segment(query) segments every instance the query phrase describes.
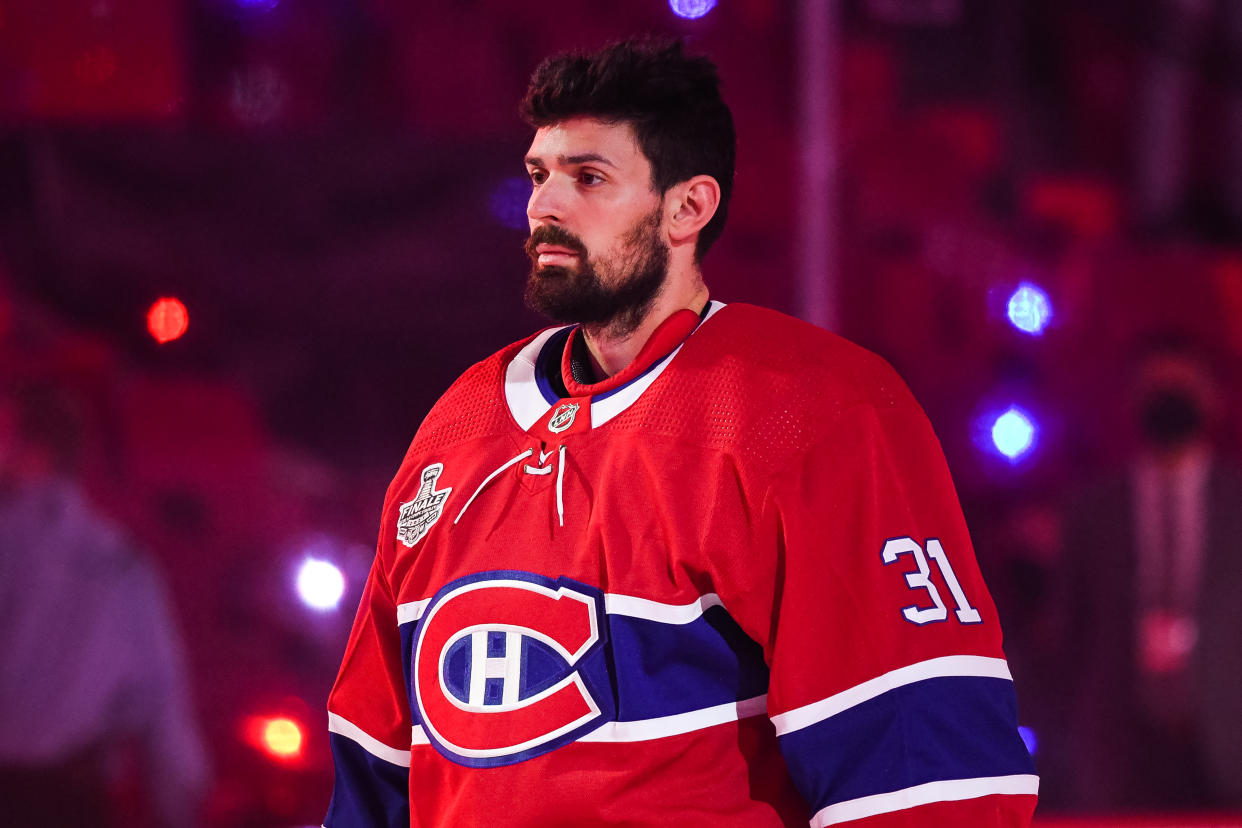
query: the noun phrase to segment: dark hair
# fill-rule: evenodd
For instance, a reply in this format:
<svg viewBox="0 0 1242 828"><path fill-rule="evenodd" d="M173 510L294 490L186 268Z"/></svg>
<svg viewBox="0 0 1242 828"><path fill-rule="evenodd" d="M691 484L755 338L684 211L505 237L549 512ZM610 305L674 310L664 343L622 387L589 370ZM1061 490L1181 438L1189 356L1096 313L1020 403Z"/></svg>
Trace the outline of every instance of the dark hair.
<svg viewBox="0 0 1242 828"><path fill-rule="evenodd" d="M523 119L536 129L582 115L632 125L642 152L652 166L652 184L661 195L674 185L701 173L712 176L720 185L721 197L716 213L700 233L694 254L698 262L723 231L733 182L736 141L731 113L720 94L720 80L715 66L707 57L686 55L680 39L640 38L617 42L593 53L573 52L549 57L535 70L520 108Z"/></svg>

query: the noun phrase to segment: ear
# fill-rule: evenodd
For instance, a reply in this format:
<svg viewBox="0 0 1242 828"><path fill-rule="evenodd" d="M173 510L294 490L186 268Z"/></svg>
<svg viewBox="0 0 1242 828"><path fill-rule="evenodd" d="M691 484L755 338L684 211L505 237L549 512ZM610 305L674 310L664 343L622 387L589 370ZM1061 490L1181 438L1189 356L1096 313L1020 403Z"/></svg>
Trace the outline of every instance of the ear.
<svg viewBox="0 0 1242 828"><path fill-rule="evenodd" d="M666 194L666 207L667 225L670 242L675 245L682 244L696 240L698 235L714 216L720 204L721 194L719 183L712 176L698 175L671 187Z"/></svg>

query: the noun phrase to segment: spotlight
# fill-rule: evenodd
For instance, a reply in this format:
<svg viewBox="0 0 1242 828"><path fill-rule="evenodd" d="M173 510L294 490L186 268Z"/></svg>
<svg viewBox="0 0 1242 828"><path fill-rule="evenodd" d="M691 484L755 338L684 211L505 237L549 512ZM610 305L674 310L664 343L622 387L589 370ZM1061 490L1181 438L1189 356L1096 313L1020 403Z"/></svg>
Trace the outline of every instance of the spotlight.
<svg viewBox="0 0 1242 828"><path fill-rule="evenodd" d="M994 420L991 427L991 438L996 449L1012 463L1016 463L1032 450L1036 442L1038 429L1031 416L1016 406L1011 406Z"/></svg>
<svg viewBox="0 0 1242 828"><path fill-rule="evenodd" d="M265 13L271 11L279 4L280 0L233 0L237 7L243 11L250 12Z"/></svg>
<svg viewBox="0 0 1242 828"><path fill-rule="evenodd" d="M179 299L168 297L162 297L152 304L147 315L147 327L149 332L156 340L161 345L179 338L187 331L189 319L187 308Z"/></svg>
<svg viewBox="0 0 1242 828"><path fill-rule="evenodd" d="M273 759L286 762L298 759L302 756L305 740L304 727L290 716L249 716L244 723L245 738L252 746L266 754Z"/></svg>
<svg viewBox="0 0 1242 828"><path fill-rule="evenodd" d="M297 578L297 590L302 601L309 607L319 610L332 610L338 607L345 591L344 577L340 569L332 563L323 560L308 558L300 567Z"/></svg>
<svg viewBox="0 0 1242 828"><path fill-rule="evenodd" d="M695 19L702 18L715 8L717 0L669 0L669 5L674 14L684 19Z"/></svg>
<svg viewBox="0 0 1242 828"><path fill-rule="evenodd" d="M1041 335L1052 318L1052 305L1046 292L1036 285L1023 281L1009 298L1006 311L1009 320L1014 327L1025 333L1036 336Z"/></svg>

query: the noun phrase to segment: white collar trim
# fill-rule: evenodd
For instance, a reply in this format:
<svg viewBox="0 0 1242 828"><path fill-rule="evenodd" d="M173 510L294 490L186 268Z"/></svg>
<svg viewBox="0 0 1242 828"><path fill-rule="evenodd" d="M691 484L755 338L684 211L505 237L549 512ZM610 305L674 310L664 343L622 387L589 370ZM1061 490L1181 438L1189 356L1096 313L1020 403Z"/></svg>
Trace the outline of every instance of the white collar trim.
<svg viewBox="0 0 1242 828"><path fill-rule="evenodd" d="M512 417L524 432L534 425L552 406L540 391L536 379L536 361L548 340L568 326L561 326L543 331L517 353L506 368L504 383L505 399ZM604 395L602 399L594 399L591 405L591 427L597 427L609 421L631 406L667 367L683 346L684 342L668 355L631 382ZM726 305L712 300L700 326Z"/></svg>

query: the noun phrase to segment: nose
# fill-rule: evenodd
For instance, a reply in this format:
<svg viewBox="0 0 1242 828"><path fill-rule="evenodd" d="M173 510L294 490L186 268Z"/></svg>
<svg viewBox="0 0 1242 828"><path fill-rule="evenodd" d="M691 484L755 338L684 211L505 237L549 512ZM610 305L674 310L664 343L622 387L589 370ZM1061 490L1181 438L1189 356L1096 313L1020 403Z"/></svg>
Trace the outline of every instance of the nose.
<svg viewBox="0 0 1242 828"><path fill-rule="evenodd" d="M564 209L564 201L559 188L553 178L549 177L538 186L534 186L528 201L527 210L528 219L532 223L548 222L557 223L562 220Z"/></svg>

